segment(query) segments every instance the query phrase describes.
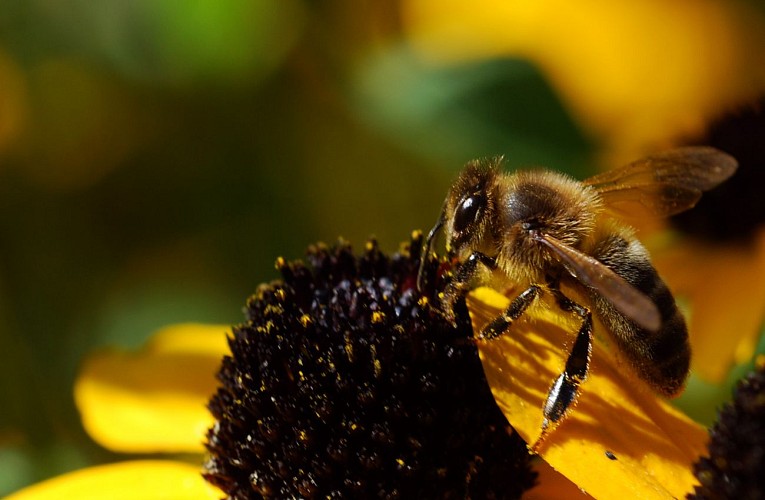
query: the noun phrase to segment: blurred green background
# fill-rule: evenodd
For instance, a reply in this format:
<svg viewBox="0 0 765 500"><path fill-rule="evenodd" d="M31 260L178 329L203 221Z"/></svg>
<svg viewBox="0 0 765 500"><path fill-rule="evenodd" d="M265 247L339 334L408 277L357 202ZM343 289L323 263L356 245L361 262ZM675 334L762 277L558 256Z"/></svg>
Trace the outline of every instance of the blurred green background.
<svg viewBox="0 0 765 500"><path fill-rule="evenodd" d="M0 3L0 494L55 474L113 458L83 434L72 399L72 385L81 357L101 345L139 346L153 331L166 324L193 321L237 324L245 300L260 282L276 278L275 257L300 258L309 243L347 238L358 248L373 234L386 251L394 251L413 229L432 225L450 180L467 159L504 154L512 165L545 165L581 176L591 173L622 145L586 116L561 83L553 62L528 49L460 57L446 62L429 59L418 46L414 2L262 0L172 1L8 0Z"/></svg>

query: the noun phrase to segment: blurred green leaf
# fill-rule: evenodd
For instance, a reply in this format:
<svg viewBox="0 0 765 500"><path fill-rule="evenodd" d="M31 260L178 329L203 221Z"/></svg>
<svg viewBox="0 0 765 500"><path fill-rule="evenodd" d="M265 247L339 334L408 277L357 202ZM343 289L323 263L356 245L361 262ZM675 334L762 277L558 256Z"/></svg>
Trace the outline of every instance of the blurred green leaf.
<svg viewBox="0 0 765 500"><path fill-rule="evenodd" d="M0 495L6 495L24 486L34 479L33 466L29 457L25 452L16 446L9 446L0 442Z"/></svg>
<svg viewBox="0 0 765 500"><path fill-rule="evenodd" d="M510 166L542 166L578 173L588 162L592 147L537 69L528 62L518 59L496 59L455 66L435 67L424 65L404 49L385 53L359 68L356 80L356 109L366 120L409 148L456 168L471 158L504 155Z"/></svg>

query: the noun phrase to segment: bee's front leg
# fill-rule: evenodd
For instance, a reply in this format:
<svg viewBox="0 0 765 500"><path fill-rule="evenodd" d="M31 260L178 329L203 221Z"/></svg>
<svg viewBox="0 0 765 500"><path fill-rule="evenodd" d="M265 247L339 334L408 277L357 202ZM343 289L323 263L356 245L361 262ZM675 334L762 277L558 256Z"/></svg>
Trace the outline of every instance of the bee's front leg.
<svg viewBox="0 0 765 500"><path fill-rule="evenodd" d="M571 300L556 288L550 288L556 298L559 305L564 311L573 312L582 318L583 322L567 360L564 370L553 383L548 393L543 409L543 416L542 431L536 442L532 445L531 450L536 453L545 439L561 422L565 417L570 406L576 401L579 391L579 385L587 378L592 347L592 330L593 326L591 312L585 307Z"/></svg>
<svg viewBox="0 0 765 500"><path fill-rule="evenodd" d="M454 323L455 319L453 309L454 305L458 299L468 291L471 283L474 279L479 271L479 263L491 270L496 269L497 265L495 259L475 250L460 266L446 287L441 298L441 308L446 319Z"/></svg>

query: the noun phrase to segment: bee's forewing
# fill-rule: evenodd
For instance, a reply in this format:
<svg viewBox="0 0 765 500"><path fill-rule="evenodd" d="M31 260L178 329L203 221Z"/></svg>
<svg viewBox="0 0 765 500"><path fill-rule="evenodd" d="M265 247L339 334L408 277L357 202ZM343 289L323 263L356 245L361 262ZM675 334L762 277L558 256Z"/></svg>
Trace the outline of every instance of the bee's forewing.
<svg viewBox="0 0 765 500"><path fill-rule="evenodd" d="M569 272L573 276L583 284L594 289L624 315L650 331L658 331L661 325L661 318L658 308L652 300L627 282L604 264L594 258L568 246L554 238L543 234L538 234L535 238L552 250Z"/></svg>

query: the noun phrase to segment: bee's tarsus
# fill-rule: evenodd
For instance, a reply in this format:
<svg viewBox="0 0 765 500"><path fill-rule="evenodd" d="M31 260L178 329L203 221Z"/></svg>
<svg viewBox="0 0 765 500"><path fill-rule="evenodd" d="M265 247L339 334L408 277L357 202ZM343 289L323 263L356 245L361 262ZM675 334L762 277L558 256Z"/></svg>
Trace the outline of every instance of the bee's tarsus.
<svg viewBox="0 0 765 500"><path fill-rule="evenodd" d="M580 384L587 378L592 348L592 330L593 326L591 312L585 307L573 301L556 288L552 287L550 289L559 305L564 311L573 312L582 318L583 322L577 334L576 339L567 359L564 370L552 383L543 406L543 420L540 435L530 448L531 452L538 453L540 447L549 435L565 418L572 404L577 400Z"/></svg>

